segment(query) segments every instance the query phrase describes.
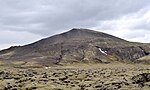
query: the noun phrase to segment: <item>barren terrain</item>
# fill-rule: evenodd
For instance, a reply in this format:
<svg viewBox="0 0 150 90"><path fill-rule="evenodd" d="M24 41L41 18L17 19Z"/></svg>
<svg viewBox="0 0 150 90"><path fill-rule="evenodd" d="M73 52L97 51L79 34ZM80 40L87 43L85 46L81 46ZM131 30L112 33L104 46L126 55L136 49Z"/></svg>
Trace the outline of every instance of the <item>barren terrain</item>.
<svg viewBox="0 0 150 90"><path fill-rule="evenodd" d="M113 64L115 63L107 64L78 64L61 66L45 67L38 65L34 63L14 62L15 63L2 63L1 61L0 68L0 90L150 90L150 67L149 65L135 64L125 64L121 63Z"/></svg>
<svg viewBox="0 0 150 90"><path fill-rule="evenodd" d="M14 46L0 51L0 89L3 90L62 90L150 90L150 44L146 43L130 42L120 38L101 32L91 30L87 29L79 29L75 28L66 32L49 37L27 45L21 46Z"/></svg>

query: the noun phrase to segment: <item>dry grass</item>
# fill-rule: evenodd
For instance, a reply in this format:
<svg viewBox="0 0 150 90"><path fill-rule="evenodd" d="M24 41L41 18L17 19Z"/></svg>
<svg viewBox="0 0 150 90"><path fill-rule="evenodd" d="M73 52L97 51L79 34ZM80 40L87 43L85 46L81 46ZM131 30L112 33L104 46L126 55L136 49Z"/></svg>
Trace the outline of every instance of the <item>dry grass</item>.
<svg viewBox="0 0 150 90"><path fill-rule="evenodd" d="M7 89L7 90L11 89L20 90L35 90L33 89L42 90L130 90L149 90L150 88L150 82L144 82L143 85L145 86L141 86L141 84L137 83L132 83L134 82L132 79L134 76L145 73L150 73L150 69L149 65L135 64L111 63L113 64L76 64L53 67L52 67L45 69L45 67L38 68L34 67L19 68L18 66L17 69L14 65L20 65L20 67L27 65L25 64L29 65L28 63L24 64L23 62L16 62L12 65L8 65L8 63L6 64L0 65L0 90ZM29 64L33 67L35 63Z"/></svg>

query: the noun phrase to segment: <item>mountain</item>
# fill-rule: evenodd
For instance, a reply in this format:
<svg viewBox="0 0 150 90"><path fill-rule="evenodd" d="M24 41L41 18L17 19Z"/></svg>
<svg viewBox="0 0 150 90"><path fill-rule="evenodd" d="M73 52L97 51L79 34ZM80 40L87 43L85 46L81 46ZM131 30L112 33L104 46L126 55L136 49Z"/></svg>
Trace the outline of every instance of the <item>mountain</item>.
<svg viewBox="0 0 150 90"><path fill-rule="evenodd" d="M31 61L35 61L41 64L46 65L57 64L86 63L110 63L115 61L124 62L138 62L139 59L143 57L148 56L150 53L150 45L148 44L134 42L130 42L120 38L104 33L87 29L80 29L74 28L67 32L66 32L56 35L46 38L31 44L23 46L19 46L11 47L7 49L0 51L0 60L5 61L26 61L30 62Z"/></svg>

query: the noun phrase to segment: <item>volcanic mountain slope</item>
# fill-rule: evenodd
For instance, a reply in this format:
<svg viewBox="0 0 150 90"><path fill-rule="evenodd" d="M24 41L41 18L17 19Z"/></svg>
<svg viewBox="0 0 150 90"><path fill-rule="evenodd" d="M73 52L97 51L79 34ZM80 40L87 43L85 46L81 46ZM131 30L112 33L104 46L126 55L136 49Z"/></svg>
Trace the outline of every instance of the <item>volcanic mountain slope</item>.
<svg viewBox="0 0 150 90"><path fill-rule="evenodd" d="M138 59L146 56L150 54L150 49L149 44L146 44L131 42L124 40L108 34L91 30L87 29L75 29L75 28L67 32L49 37L28 45L17 47L12 47L8 49L0 51L0 60L7 61L32 61L36 61L42 64L48 64L46 65L53 64L58 64L77 63L110 63L115 61L126 62L134 62L138 61Z"/></svg>

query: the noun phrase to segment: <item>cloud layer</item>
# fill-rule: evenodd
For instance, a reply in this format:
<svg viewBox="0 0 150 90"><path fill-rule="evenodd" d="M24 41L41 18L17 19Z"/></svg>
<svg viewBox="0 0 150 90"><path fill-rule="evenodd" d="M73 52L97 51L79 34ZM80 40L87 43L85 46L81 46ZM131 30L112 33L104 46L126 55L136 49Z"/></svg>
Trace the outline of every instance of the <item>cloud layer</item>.
<svg viewBox="0 0 150 90"><path fill-rule="evenodd" d="M144 42L148 42L146 43L150 42L150 36L149 38L150 32L150 25L149 27L150 21L150 11L149 9L150 7L146 7L139 10L139 11L134 13L130 13L121 17L121 18L110 20L106 20L102 22L99 22L99 24L96 28L95 26L94 29L101 30L105 31L104 32L112 34L117 36L123 38L127 39L131 41L135 41L140 42L138 41Z"/></svg>
<svg viewBox="0 0 150 90"><path fill-rule="evenodd" d="M53 35L57 33L63 32L70 29L74 27L85 28L90 28L109 33L123 38L129 40L133 41L150 42L150 38L147 36L150 34L149 27L150 29L149 23L150 25L150 1L148 0L54 0L0 0L0 49L3 48L13 45L21 45L29 43L45 37Z"/></svg>

